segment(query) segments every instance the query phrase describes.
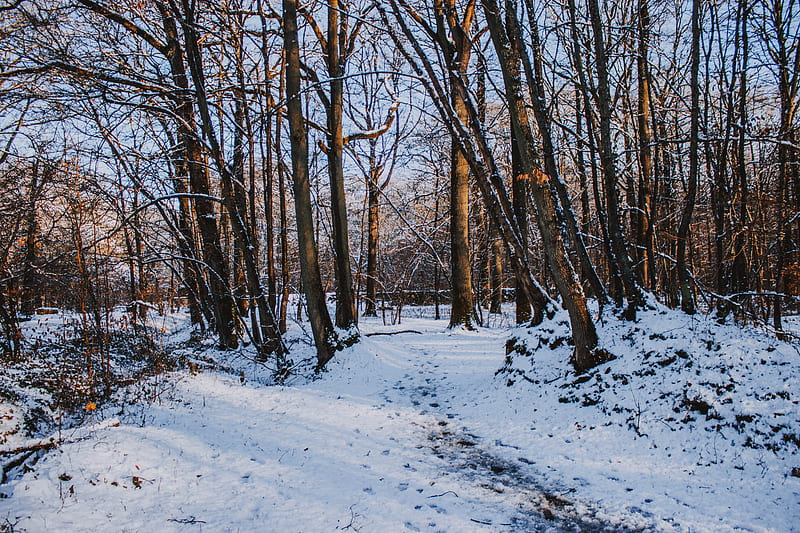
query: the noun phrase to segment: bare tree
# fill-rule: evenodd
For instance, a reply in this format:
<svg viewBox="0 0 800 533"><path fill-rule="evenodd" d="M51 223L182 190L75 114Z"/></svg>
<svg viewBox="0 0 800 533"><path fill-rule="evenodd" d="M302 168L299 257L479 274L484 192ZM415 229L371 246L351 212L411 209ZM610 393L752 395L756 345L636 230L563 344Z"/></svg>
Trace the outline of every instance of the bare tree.
<svg viewBox="0 0 800 533"><path fill-rule="evenodd" d="M301 272L308 314L317 351L317 366L321 369L333 357L335 349L335 340L333 326L327 308L320 274L318 256L314 232L308 168L308 144L306 126L302 108L301 95L300 54L297 24L297 0L283 0L283 23L286 69L286 85L287 117L289 125L292 154L292 170Z"/></svg>
<svg viewBox="0 0 800 533"><path fill-rule="evenodd" d="M691 88L691 100L690 151L689 155L690 165L688 185L684 209L682 214L677 236L678 246L677 261L676 265L679 279L681 308L692 315L695 311L694 297L690 285L691 281L686 262L687 243L696 196L699 166L699 127L700 115L699 98L700 88L698 83L699 78L701 23L700 18L700 4L699 0L694 0L692 6L692 14L691 18L692 32L690 84Z"/></svg>
<svg viewBox="0 0 800 533"><path fill-rule="evenodd" d="M635 318L636 312L644 303L642 292L636 281L630 258L627 251L618 198L618 182L616 160L612 137L612 115L610 85L604 33L598 0L587 0L593 38L597 76L596 99L599 112L600 154L604 177L604 186L609 233L613 255L612 259L619 271L628 304L625 314L630 319Z"/></svg>

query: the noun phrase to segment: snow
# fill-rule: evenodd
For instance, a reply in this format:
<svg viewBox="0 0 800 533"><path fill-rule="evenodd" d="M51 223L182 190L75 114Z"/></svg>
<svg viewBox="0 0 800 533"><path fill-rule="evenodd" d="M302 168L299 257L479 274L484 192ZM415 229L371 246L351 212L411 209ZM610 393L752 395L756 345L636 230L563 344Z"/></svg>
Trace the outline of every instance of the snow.
<svg viewBox="0 0 800 533"><path fill-rule="evenodd" d="M528 531L643 530L666 531L792 531L800 528L800 478L790 475L800 464L800 420L797 343L782 342L758 328L687 315L655 305L631 325L606 313L599 329L602 346L617 357L584 376L576 376L567 361L570 351L564 314L531 330L500 327L448 331L446 320L406 317L401 325L385 326L377 319L362 319L361 333L411 330L393 335L368 336L335 357L321 376L294 377L284 386L270 385L269 372L242 352L226 354L204 347L187 350L199 363L133 386L88 414L85 424L57 435L65 442L43 455L30 471L0 486L0 531L4 520L15 531ZM189 336L178 317L163 322L167 341L179 351ZM293 344L294 360L313 356L308 342ZM505 356L505 341L514 334L519 350ZM227 371L212 369L208 361L224 361ZM793 316L786 324L800 325Z"/></svg>

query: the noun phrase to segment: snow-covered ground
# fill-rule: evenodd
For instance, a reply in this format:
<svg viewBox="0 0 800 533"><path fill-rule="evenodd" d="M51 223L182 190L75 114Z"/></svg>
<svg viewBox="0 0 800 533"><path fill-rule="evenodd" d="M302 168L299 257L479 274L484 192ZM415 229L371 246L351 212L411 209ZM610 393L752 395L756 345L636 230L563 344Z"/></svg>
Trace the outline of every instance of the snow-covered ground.
<svg viewBox="0 0 800 533"><path fill-rule="evenodd" d="M233 371L198 370L201 364L138 384L135 396L150 399L126 406L122 395L92 411L86 425L60 434L65 443L44 455L26 474L0 487L0 530L53 531L563 531L622 530L697 531L800 531L800 479L791 473L800 466L800 352L796 343L782 342L760 330L654 307L632 325L607 316L601 327L601 344L618 358L583 376L575 376L567 362L570 349L563 323L556 319L528 331L503 328L447 331L446 322L414 317L395 327L364 319L362 333L410 330L414 332L364 337L361 343L336 356L320 379L297 377L284 386L269 386L264 371L246 358L216 353ZM505 342L513 333L519 340L517 350L505 356Z"/></svg>

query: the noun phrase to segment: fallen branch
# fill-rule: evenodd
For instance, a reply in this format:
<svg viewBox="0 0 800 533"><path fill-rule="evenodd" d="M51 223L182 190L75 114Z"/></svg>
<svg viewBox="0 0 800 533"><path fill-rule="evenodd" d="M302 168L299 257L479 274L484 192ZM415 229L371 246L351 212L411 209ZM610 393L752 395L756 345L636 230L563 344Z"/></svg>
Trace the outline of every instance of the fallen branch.
<svg viewBox="0 0 800 533"><path fill-rule="evenodd" d="M13 455L35 452L36 451L56 448L60 443L59 441L53 440L41 441L34 444L7 450L0 450L0 456Z"/></svg>
<svg viewBox="0 0 800 533"><path fill-rule="evenodd" d="M18 467L27 461L34 453L34 451L30 451L28 452L22 452L15 458L14 458L9 462L5 464L0 465L0 484L5 484L8 480L7 473Z"/></svg>
<svg viewBox="0 0 800 533"><path fill-rule="evenodd" d="M50 449L55 448L62 444L66 444L80 441L89 437L91 432L112 427L117 427L121 424L118 419L112 418L84 428L78 428L80 435L76 437L65 439L60 439L52 436L47 439L34 440L16 448L8 449L0 449L0 456L5 456Z"/></svg>
<svg viewBox="0 0 800 533"><path fill-rule="evenodd" d="M364 336L370 336L391 335L401 334L405 333L422 334L422 332L414 330L399 330L401 331L387 332L376 332L368 333Z"/></svg>

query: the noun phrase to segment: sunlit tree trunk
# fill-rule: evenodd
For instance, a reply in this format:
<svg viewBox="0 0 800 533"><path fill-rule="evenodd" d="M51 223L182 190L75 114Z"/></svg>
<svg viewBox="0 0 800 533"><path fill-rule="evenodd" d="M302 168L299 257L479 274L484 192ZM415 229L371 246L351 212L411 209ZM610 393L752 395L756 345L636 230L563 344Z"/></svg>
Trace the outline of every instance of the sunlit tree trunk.
<svg viewBox="0 0 800 533"><path fill-rule="evenodd" d="M337 0L329 0L326 57L330 87L330 98L327 109L328 141L327 154L331 193L332 234L334 245L334 269L337 283L336 316L336 327L347 329L357 324L353 281L351 269L346 200L344 186L343 153L344 142L342 126L344 81L342 78L347 57L347 19L340 21L340 12L348 7Z"/></svg>
<svg viewBox="0 0 800 533"><path fill-rule="evenodd" d="M514 49L510 44L500 14L500 10L495 0L482 0L484 12L503 74L504 85L511 123L518 145L522 169L531 181L531 191L536 207L538 225L551 273L570 319L574 344L573 362L576 370L582 372L601 362L596 351L597 336L594 324L589 314L584 293L568 256L557 213L558 203L551 189L551 177L535 168L535 143L522 96L522 83L520 75L520 58L514 54ZM515 7L510 0L506 3L506 11ZM562 209L570 208L562 205Z"/></svg>
<svg viewBox="0 0 800 533"><path fill-rule="evenodd" d="M638 35L637 80L638 91L637 100L637 109L639 172L639 197L636 227L637 250L641 249L637 256L641 281L644 287L652 290L654 286L653 278L655 273L654 220L652 186L653 162L651 144L650 124L652 119L651 113L649 49L650 31L649 0L638 0Z"/></svg>
<svg viewBox="0 0 800 533"><path fill-rule="evenodd" d="M289 123L292 159L292 170L300 265L303 287L306 297L306 306L317 351L317 367L321 369L334 356L333 335L333 327L327 307L320 274L317 248L315 241L308 168L308 145L306 127L302 109L301 90L300 61L297 21L297 0L283 0L283 15L284 49L286 65L286 86L287 118Z"/></svg>
<svg viewBox="0 0 800 533"><path fill-rule="evenodd" d="M469 164L455 140L451 143L450 192L450 218L451 274L452 307L449 327L463 326L469 329L474 328L474 300L471 267L469 235L469 208L470 200L469 181L470 171ZM450 73L450 78L459 77L466 83L466 73L469 66L471 43L469 33L474 17L474 0L470 0L462 15L457 12L454 0L437 0L436 9L442 11L437 18L439 33L450 32L452 45L449 50L453 67ZM459 120L465 125L468 119L464 100L461 94L452 88L455 82L451 79L451 104Z"/></svg>

